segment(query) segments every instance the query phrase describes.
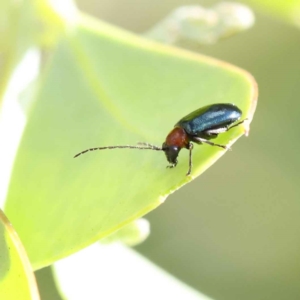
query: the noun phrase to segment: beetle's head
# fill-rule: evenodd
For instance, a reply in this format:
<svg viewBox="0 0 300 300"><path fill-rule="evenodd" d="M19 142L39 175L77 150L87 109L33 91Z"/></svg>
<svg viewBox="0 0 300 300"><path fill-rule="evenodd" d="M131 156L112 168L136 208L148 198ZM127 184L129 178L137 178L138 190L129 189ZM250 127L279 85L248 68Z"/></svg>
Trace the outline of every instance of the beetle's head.
<svg viewBox="0 0 300 300"><path fill-rule="evenodd" d="M172 145L168 145L165 143L163 143L162 148L162 149L165 153L167 159L169 163L176 167L177 164L177 159L179 152L181 149L180 147Z"/></svg>

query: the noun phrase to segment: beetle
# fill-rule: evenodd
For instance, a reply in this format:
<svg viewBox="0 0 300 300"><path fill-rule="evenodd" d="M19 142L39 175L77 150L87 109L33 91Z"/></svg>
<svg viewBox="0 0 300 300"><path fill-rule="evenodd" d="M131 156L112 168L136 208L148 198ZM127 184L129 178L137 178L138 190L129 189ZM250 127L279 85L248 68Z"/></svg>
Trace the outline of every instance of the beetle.
<svg viewBox="0 0 300 300"><path fill-rule="evenodd" d="M85 150L75 155L74 158L75 158L89 151L109 149L125 148L147 150L164 151L168 162L171 164L166 167L171 168L175 168L178 162L177 158L181 149L185 148L189 150L189 167L186 176L190 175L192 168L192 158L193 142L199 144L205 143L210 145L219 147L225 149L229 149L228 145L223 145L215 143L209 140L216 138L221 133L223 133L243 123L245 120L238 122L243 112L238 107L233 104L227 103L219 103L203 107L191 113L184 117L176 123L172 131L168 134L164 143L160 147L147 143L139 143L136 145L121 145L90 148Z"/></svg>

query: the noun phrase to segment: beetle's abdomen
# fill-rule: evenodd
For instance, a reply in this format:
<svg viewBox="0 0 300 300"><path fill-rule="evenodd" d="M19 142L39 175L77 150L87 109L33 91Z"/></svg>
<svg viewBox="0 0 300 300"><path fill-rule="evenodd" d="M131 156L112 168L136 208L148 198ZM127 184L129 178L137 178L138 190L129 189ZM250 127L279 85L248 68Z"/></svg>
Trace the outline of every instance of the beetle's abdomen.
<svg viewBox="0 0 300 300"><path fill-rule="evenodd" d="M193 135L197 135L202 132L212 129L221 128L229 125L233 123L238 120L242 116L242 112L239 108L232 104L225 104L216 104L207 106L197 110L188 115L180 120L175 126L183 128L188 134Z"/></svg>

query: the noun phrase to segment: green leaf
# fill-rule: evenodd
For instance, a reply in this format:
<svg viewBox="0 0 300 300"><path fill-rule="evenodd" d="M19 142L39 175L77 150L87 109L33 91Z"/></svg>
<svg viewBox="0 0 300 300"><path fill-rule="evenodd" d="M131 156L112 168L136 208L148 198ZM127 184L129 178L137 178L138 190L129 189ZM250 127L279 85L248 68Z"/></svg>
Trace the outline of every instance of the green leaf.
<svg viewBox="0 0 300 300"><path fill-rule="evenodd" d="M141 243L149 236L150 232L150 223L145 219L141 218L141 219L134 220L134 221L124 226L123 227L112 234L105 238L100 240L101 244L108 244L116 242L121 242L127 245L128 246L135 246Z"/></svg>
<svg viewBox="0 0 300 300"><path fill-rule="evenodd" d="M189 43L203 45L213 44L222 39L227 38L248 29L253 26L255 19L253 12L246 5L233 2L220 2L208 8L206 8L200 5L190 5L178 7L170 13L161 21L148 31L145 34L148 38L168 44L177 45L188 47Z"/></svg>
<svg viewBox="0 0 300 300"><path fill-rule="evenodd" d="M97 243L75 254L54 264L52 268L54 272L57 285L64 299L135 299L178 299L201 300L213 300L188 286L158 267L141 255L133 250L119 244L107 245L101 245ZM98 284L104 282L106 284Z"/></svg>
<svg viewBox="0 0 300 300"><path fill-rule="evenodd" d="M19 299L26 300L38 300L39 298L36 282L33 273L32 269L25 251L17 235L12 226L2 211L0 209L0 299L11 300Z"/></svg>
<svg viewBox="0 0 300 300"><path fill-rule="evenodd" d="M300 1L298 0L263 0L265 1L257 0L249 0L249 2L254 4L255 5L260 9L266 13L269 14L273 15L300 28Z"/></svg>
<svg viewBox="0 0 300 300"><path fill-rule="evenodd" d="M34 268L41 268L108 235L163 203L168 195L198 176L224 154L224 150L206 145L194 147L192 176L186 177L188 165L188 151L183 150L179 157L179 165L174 169L166 169L167 162L163 152L122 149L89 153L73 160L75 153L90 147L123 144L135 144L139 141L161 145L167 134L181 117L204 105L221 102L234 103L242 109L244 118L251 120L255 109L257 93L255 81L247 72L228 64L196 54L157 44L88 17L80 15L77 24L62 37L39 83L39 89L27 110L27 121L12 173L5 208L24 244ZM217 143L232 143L245 132L241 126L219 136Z"/></svg>
<svg viewBox="0 0 300 300"><path fill-rule="evenodd" d="M18 1L8 0L2 0L0 3L0 59L1 66L0 75L1 86L0 84L0 107L1 109L2 102L7 86L15 67L23 57L27 50L37 44L38 34L40 27L35 25L38 23L37 16L34 11L34 7L31 1L22 0Z"/></svg>

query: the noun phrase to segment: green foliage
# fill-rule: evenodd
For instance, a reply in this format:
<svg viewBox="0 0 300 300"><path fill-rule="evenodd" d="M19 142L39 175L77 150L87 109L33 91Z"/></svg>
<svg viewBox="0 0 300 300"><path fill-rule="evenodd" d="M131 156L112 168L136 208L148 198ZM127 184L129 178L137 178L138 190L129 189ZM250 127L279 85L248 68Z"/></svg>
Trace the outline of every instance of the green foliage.
<svg viewBox="0 0 300 300"><path fill-rule="evenodd" d="M101 244L110 244L116 242L120 242L128 246L135 246L141 243L149 236L150 232L150 225L147 219L140 218L124 226L123 227L107 237L100 240Z"/></svg>
<svg viewBox="0 0 300 300"><path fill-rule="evenodd" d="M300 1L298 0L263 0L265 1L257 0L249 0L249 2L254 4L255 5L260 9L262 9L265 13L273 15L285 21L297 26L298 27L300 27Z"/></svg>
<svg viewBox="0 0 300 300"><path fill-rule="evenodd" d="M188 165L188 151L182 151L176 169L166 169L166 160L163 153L152 151L118 150L89 153L73 160L73 154L90 147L141 142L149 142L160 145L168 132L181 117L202 106L213 103L226 102L235 103L243 112L243 118L252 119L257 95L255 82L249 74L235 67L209 58L151 42L83 15L78 14L71 22L67 20L63 31L56 35L56 43L51 43L54 49L36 85L36 93L32 93L30 101L21 102L27 119L12 172L5 208L28 253L31 262L36 269L50 264L112 233L131 221L145 214L160 205L168 195L200 174L216 161L225 151L205 145L195 146L193 158L194 167L191 178L185 176ZM242 125L222 135L215 141L223 144L232 143L245 132ZM51 18L46 21L51 23Z"/></svg>
<svg viewBox="0 0 300 300"><path fill-rule="evenodd" d="M0 1L0 32L1 36L0 43L0 61L1 65L0 76L1 83L0 88L0 109L2 102L3 96L11 75L16 65L29 47L36 44L39 27L36 26L37 20L33 6L27 1L7 1Z"/></svg>
<svg viewBox="0 0 300 300"><path fill-rule="evenodd" d="M81 251L57 262L51 266L56 285L64 299L140 299L141 297L146 300L153 299L177 299L200 300L213 300L186 285L168 273L153 264L144 257L128 247L121 244L102 245L98 242ZM106 284L99 284L104 282Z"/></svg>
<svg viewBox="0 0 300 300"><path fill-rule="evenodd" d="M38 300L39 297L36 284L31 267L23 247L16 233L4 214L0 209L0 299L15 299L34 300Z"/></svg>

